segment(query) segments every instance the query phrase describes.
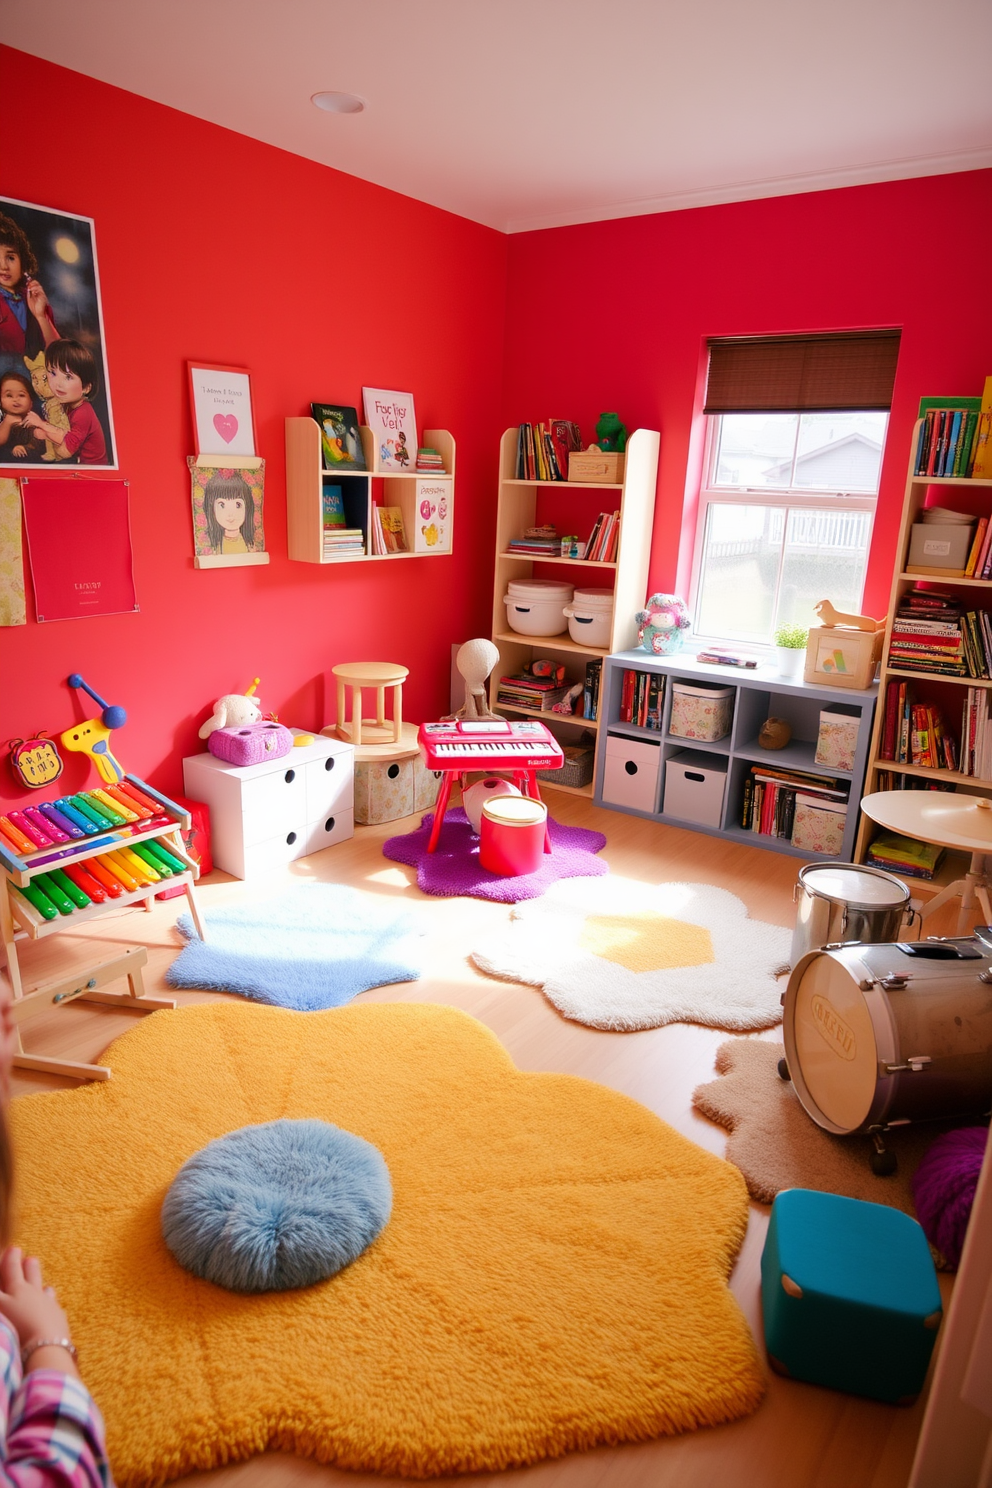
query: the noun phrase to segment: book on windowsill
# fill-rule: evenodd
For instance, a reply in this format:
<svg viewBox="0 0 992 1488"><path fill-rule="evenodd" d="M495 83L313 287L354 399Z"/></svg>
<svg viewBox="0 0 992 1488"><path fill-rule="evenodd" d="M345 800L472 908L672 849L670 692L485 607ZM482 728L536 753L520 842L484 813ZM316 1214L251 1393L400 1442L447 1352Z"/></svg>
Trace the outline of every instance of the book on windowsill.
<svg viewBox="0 0 992 1488"><path fill-rule="evenodd" d="M736 649L720 646L709 646L696 654L697 661L707 664L724 665L747 669L756 669L758 664L758 657Z"/></svg>

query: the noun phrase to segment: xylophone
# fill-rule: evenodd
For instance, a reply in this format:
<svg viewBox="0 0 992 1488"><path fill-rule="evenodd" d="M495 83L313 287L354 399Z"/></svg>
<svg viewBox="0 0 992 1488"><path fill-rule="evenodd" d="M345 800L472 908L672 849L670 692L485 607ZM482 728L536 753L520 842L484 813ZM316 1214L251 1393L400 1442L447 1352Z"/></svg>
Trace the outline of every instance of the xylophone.
<svg viewBox="0 0 992 1488"><path fill-rule="evenodd" d="M514 782L523 793L539 800L540 795L535 773L537 769L558 769L564 765L564 754L556 738L544 724L536 721L464 720L421 724L418 733L418 747L429 770L443 773L428 850L434 853L449 801L453 780L473 771L512 773ZM551 853L550 832L545 831L545 852Z"/></svg>
<svg viewBox="0 0 992 1488"><path fill-rule="evenodd" d="M135 777L127 776L114 783L0 814L0 918L9 969L17 998L23 994L15 946L16 927L33 939L59 927L68 918L143 900L148 904L165 880L183 885L199 932L200 918L191 887L199 871L184 850L179 832L189 826L189 816L178 806Z"/></svg>

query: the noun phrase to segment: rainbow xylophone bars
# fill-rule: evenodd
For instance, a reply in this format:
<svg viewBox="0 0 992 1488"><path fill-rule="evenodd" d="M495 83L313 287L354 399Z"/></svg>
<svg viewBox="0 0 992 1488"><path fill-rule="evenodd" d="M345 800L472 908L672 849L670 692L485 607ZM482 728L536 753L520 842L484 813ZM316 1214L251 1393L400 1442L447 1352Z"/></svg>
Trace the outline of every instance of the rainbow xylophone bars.
<svg viewBox="0 0 992 1488"><path fill-rule="evenodd" d="M186 865L158 841L149 841L106 853L72 864L37 874L25 885L12 885L13 891L19 894L49 922L95 903L102 903L145 887L150 887L186 871Z"/></svg>

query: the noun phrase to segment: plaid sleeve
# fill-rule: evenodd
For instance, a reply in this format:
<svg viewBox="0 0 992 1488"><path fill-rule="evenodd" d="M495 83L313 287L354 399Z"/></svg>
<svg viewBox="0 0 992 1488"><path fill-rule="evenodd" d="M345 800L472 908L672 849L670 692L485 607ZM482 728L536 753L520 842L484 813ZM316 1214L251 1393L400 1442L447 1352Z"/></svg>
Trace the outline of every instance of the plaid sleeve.
<svg viewBox="0 0 992 1488"><path fill-rule="evenodd" d="M72 1376L49 1370L34 1370L17 1383L12 1399L6 1394L2 1405L9 1414L0 1470L0 1485L11 1488L114 1488L106 1453L103 1420L85 1385ZM20 1360L15 1351L15 1377L20 1375ZM4 1349L0 1332L0 1359Z"/></svg>

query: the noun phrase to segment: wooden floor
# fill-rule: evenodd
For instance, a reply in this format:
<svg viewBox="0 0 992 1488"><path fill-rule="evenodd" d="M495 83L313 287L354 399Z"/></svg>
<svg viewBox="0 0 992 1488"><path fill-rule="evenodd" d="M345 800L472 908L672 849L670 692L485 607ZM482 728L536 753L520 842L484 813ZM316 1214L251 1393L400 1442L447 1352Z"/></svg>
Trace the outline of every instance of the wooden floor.
<svg viewBox="0 0 992 1488"><path fill-rule="evenodd" d="M536 989L495 981L476 972L465 957L479 938L507 921L508 908L472 899L429 899L416 889L413 872L381 857L383 839L416 824L413 820L382 827L359 827L355 838L248 886L217 872L199 888L203 908L263 895L301 877L345 882L379 895L418 900L430 922L429 975L419 982L363 993L364 1000L433 1001L462 1008L490 1026L523 1070L564 1072L594 1079L639 1100L694 1141L722 1155L725 1133L693 1111L689 1097L695 1085L714 1076L713 1053L726 1034L685 1024L637 1033L602 1033L563 1020ZM516 1472L466 1479L470 1484L512 1484L519 1488L748 1488L903 1488L908 1478L923 1407L893 1408L770 1376L767 1398L754 1416L733 1425L641 1445L594 1450ZM605 853L613 872L651 883L678 879L714 883L739 895L753 917L789 927L793 920L792 892L798 866L796 859L597 809L580 797L550 791L553 812L561 821L600 828L609 838ZM175 996L180 1004L213 999L211 994L167 992L162 976L180 944L172 927L184 900L158 904L151 914L137 907L110 914L72 934L57 935L23 948L26 988L137 943L149 947L148 992ZM26 1028L25 1047L59 1057L93 1060L141 1015L77 1005L35 1020ZM346 1473L280 1454L271 1454L184 1480L208 1488L359 1488L388 1481L372 1475ZM754 1204L746 1239L732 1277L732 1288L756 1336L760 1340L759 1269L768 1211ZM72 1084L66 1080L17 1070L12 1081L14 1095ZM928 922L928 933L954 933L953 914Z"/></svg>

